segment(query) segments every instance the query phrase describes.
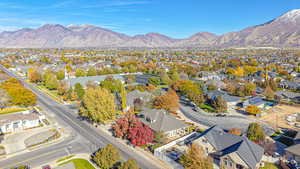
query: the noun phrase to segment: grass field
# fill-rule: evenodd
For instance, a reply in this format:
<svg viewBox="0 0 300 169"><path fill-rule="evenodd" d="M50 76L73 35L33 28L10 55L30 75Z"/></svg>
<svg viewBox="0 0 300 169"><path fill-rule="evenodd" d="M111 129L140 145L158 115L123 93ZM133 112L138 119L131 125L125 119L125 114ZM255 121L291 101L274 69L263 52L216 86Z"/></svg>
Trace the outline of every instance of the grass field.
<svg viewBox="0 0 300 169"><path fill-rule="evenodd" d="M22 111L24 111L28 109L14 108L6 108L4 109L0 109L0 115L3 115L17 112Z"/></svg>
<svg viewBox="0 0 300 169"><path fill-rule="evenodd" d="M90 164L91 163L84 159L73 159L71 160L70 160L66 162L65 162L58 165L61 166L65 164L71 163L72 162L75 166L76 169L95 169L95 167Z"/></svg>

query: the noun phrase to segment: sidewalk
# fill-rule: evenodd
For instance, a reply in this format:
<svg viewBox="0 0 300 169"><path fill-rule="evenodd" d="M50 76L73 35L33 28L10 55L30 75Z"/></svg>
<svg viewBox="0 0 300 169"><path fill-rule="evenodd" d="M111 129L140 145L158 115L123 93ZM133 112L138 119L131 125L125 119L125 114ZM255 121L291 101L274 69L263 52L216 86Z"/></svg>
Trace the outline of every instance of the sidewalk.
<svg viewBox="0 0 300 169"><path fill-rule="evenodd" d="M74 154L74 156L65 160L63 160L59 162L56 162L59 160L65 157L60 158L55 160L39 166L37 167L32 168L35 169L40 169L44 166L46 165L50 165L51 167L52 168L59 167L59 164L66 162L73 159L84 159L90 162L90 164L96 168L96 169L100 169L90 161L90 155L88 154Z"/></svg>
<svg viewBox="0 0 300 169"><path fill-rule="evenodd" d="M157 158L151 153L146 151L139 147L133 147L126 144L126 141L128 140L124 140L120 138L115 138L112 134L112 133L107 130L110 126L106 125L107 126L102 125L98 125L98 127L97 128L113 137L113 139L117 142L121 144L135 153L136 153L140 155L145 157L146 158L151 159L151 160L156 162L162 169L172 169L172 167L170 165L163 161Z"/></svg>

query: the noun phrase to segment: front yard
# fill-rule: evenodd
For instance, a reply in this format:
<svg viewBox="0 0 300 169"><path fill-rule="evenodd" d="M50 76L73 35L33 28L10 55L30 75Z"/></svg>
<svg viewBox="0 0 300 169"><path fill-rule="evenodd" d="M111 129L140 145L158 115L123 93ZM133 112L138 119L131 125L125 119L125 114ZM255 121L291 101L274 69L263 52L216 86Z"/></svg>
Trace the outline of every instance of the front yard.
<svg viewBox="0 0 300 169"><path fill-rule="evenodd" d="M265 166L263 167L258 168L261 169L280 169L282 168L277 165L272 163L265 163Z"/></svg>
<svg viewBox="0 0 300 169"><path fill-rule="evenodd" d="M95 167L88 161L84 159L82 159L76 158L78 159L73 159L63 163L59 164L59 166L62 166L69 163L73 163L75 167L75 169L95 169Z"/></svg>

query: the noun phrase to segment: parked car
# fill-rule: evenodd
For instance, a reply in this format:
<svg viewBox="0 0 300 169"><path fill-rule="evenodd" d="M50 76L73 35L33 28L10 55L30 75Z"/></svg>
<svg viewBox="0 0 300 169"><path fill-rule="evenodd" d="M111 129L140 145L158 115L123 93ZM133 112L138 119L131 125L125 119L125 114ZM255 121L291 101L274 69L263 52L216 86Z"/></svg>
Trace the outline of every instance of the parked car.
<svg viewBox="0 0 300 169"><path fill-rule="evenodd" d="M228 115L224 114L217 114L216 117L226 117Z"/></svg>
<svg viewBox="0 0 300 169"><path fill-rule="evenodd" d="M50 165L46 165L41 168L43 169L51 169L51 166Z"/></svg>

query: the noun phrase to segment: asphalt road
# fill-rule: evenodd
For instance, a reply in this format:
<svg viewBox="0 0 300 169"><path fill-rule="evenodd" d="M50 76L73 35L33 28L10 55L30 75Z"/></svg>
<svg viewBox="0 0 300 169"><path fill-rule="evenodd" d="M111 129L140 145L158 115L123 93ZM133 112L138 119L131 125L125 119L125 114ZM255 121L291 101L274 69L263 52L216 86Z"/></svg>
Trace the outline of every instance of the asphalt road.
<svg viewBox="0 0 300 169"><path fill-rule="evenodd" d="M228 115L224 117L217 117L208 113L204 112L203 110L197 111L197 112L193 110L191 106L184 101L182 99L180 102L180 109L181 111L186 117L195 122L209 127L216 125L218 125L223 128L226 129L234 128L238 128L245 132L247 129L250 123L256 122L260 124L264 129L264 130L267 135L271 135L274 133L274 129L262 122L244 117L240 116L236 116Z"/></svg>
<svg viewBox="0 0 300 169"><path fill-rule="evenodd" d="M91 153L104 146L107 144L111 144L118 148L125 159L131 158L136 160L140 167L144 169L157 169L162 168L155 162L142 155L138 154L127 146L119 143L115 140L115 138L95 128L87 122L79 120L76 113L74 113L74 110L67 106L59 104L40 91L34 87L28 84L23 80L12 73L8 71L4 67L0 66L0 69L6 72L10 76L19 79L24 85L26 87L30 89L37 95L38 103L39 105L55 115L61 125L68 127L73 131L73 136L64 142L60 143L44 148L30 152L21 154L4 160L0 161L0 168L9 168L14 167L20 164L27 164L33 167L41 165L46 162L54 160L58 158L63 157L71 153L79 153L84 152Z"/></svg>

